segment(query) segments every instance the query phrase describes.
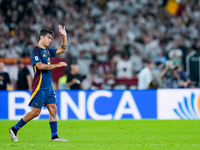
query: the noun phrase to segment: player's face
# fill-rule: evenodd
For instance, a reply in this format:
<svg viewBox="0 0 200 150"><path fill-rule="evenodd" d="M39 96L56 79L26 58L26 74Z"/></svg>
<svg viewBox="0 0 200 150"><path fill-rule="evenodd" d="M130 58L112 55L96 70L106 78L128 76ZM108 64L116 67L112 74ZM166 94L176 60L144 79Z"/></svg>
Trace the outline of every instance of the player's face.
<svg viewBox="0 0 200 150"><path fill-rule="evenodd" d="M42 38L42 39L44 46L47 46L45 47L49 46L52 40L52 35L51 34L47 34L47 35Z"/></svg>

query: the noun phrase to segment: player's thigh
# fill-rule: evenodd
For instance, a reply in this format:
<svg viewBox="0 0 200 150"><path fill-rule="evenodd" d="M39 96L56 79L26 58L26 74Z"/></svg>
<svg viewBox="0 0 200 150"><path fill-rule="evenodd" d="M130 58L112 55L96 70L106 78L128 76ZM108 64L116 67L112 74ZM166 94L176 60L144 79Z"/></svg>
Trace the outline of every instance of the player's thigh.
<svg viewBox="0 0 200 150"><path fill-rule="evenodd" d="M37 116L41 113L41 109L39 108L32 107L32 108L31 112L35 114Z"/></svg>
<svg viewBox="0 0 200 150"><path fill-rule="evenodd" d="M48 110L50 111L53 110L57 110L57 108L56 104L48 104L46 105Z"/></svg>

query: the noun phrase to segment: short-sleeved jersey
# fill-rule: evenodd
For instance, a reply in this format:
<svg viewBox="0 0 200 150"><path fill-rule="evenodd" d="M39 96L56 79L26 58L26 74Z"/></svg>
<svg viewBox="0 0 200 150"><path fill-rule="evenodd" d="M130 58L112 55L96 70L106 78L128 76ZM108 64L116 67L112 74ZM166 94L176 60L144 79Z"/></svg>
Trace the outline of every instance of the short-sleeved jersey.
<svg viewBox="0 0 200 150"><path fill-rule="evenodd" d="M37 46L36 47L32 49L30 57L31 57L31 60L35 75L34 76L32 83L32 91L39 90L47 89L51 87L53 87L52 76L51 70L40 70L36 67L36 63L40 62L46 64L50 65L51 63L51 57L55 57L55 56L57 49L52 49L48 48L44 49Z"/></svg>

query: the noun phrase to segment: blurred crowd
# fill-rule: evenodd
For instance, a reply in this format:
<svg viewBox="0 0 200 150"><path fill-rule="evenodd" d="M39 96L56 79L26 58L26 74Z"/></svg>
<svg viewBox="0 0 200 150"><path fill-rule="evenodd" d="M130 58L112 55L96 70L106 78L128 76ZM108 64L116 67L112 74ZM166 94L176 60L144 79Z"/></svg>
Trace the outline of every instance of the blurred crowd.
<svg viewBox="0 0 200 150"><path fill-rule="evenodd" d="M182 88L199 87L199 79L192 79L187 71L186 58L193 51L200 52L200 26L197 25L200 23L200 4L199 0L188 1L184 0L180 2L181 8L176 16L174 16L168 13L163 5L164 0L69 0L71 1L61 0L57 1L51 0L0 0L1 9L0 14L0 58L13 58L28 57L30 50L38 43L38 32L43 28L47 28L54 31L54 38L50 47L59 47L63 38L59 35L57 27L59 23L65 25L68 35L68 39L67 52L59 57L65 58L69 66L76 63L79 67L79 74L82 78L83 89L113 88L117 89L130 88L146 89L151 88ZM134 79L138 80L135 85L127 87L126 85ZM124 80L125 86L120 82L117 87L116 82L120 79ZM70 72L68 67L65 72Z"/></svg>

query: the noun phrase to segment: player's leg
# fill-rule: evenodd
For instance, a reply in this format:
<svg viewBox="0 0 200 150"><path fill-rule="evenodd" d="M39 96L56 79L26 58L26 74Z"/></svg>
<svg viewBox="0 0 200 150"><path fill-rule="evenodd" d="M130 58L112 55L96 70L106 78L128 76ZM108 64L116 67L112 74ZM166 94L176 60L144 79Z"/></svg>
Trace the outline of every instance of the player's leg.
<svg viewBox="0 0 200 150"><path fill-rule="evenodd" d="M51 136L54 137L58 137L57 132L57 109L56 104L47 104L47 106L49 113L49 122L51 130Z"/></svg>
<svg viewBox="0 0 200 150"><path fill-rule="evenodd" d="M13 127L9 128L9 132L11 136L11 139L14 141L18 141L17 134L18 130L23 127L26 123L39 115L41 111L41 109L32 107L32 110L29 112L25 114L25 116L18 121L17 124L16 123Z"/></svg>
<svg viewBox="0 0 200 150"><path fill-rule="evenodd" d="M17 133L19 129L23 127L26 123L36 117L40 114L41 110L42 107L45 102L46 98L45 95L48 95L44 93L46 91L40 90L38 91L34 91L32 95L34 94L34 95L31 100L29 104L32 108L32 110L26 114L25 115L19 122L9 129L10 135L11 135L11 139L14 141L18 141L17 137Z"/></svg>
<svg viewBox="0 0 200 150"><path fill-rule="evenodd" d="M57 127L57 108L56 106L57 102L56 95L52 87L50 90L49 88L49 93L50 97L49 95L47 102L46 100L46 105L48 109L49 113L49 122L51 130L52 140L53 141L69 141L67 140L61 139L58 137L57 130L58 130Z"/></svg>
<svg viewBox="0 0 200 150"><path fill-rule="evenodd" d="M27 122L33 119L38 116L39 116L39 115L41 112L41 108L38 108L32 107L32 110L26 114L25 115L23 118L24 121Z"/></svg>
<svg viewBox="0 0 200 150"><path fill-rule="evenodd" d="M47 106L49 113L49 122L51 130L52 140L53 141L67 141L69 140L62 139L58 137L57 129L58 131L57 124L57 109L56 104L47 104Z"/></svg>

